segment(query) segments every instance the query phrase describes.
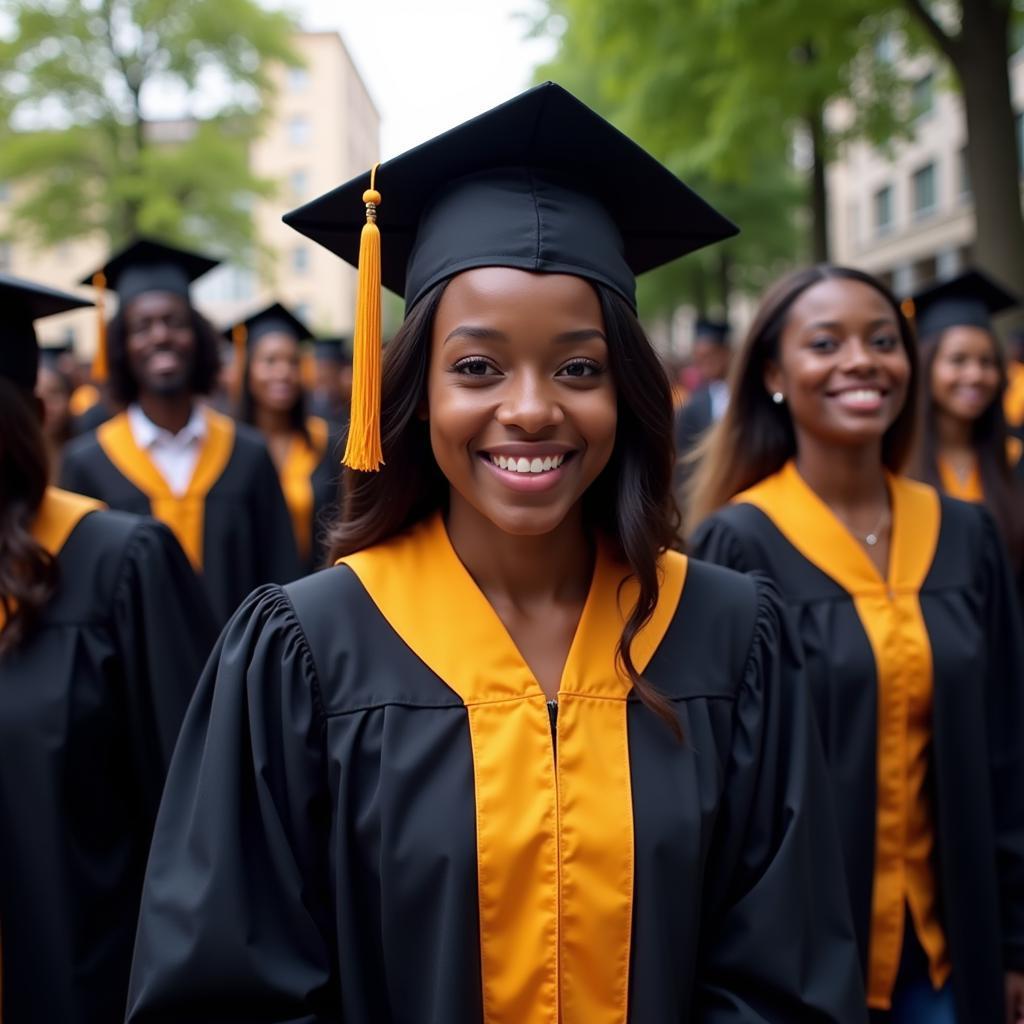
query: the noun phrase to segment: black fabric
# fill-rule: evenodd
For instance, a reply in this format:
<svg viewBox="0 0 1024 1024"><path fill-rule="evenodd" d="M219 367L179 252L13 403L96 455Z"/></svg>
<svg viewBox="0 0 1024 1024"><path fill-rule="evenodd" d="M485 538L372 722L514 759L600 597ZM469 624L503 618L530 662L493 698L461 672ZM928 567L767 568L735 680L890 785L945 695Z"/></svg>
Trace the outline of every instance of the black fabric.
<svg viewBox="0 0 1024 1024"><path fill-rule="evenodd" d="M134 1024L187 1020L260 1024L421 1024L425 1021L482 1022L473 766L466 709L456 694L397 637L348 567L333 567L282 589L269 586L251 596L226 629L201 681L177 750L152 847L134 961L128 1019ZM684 744L636 700L628 708L637 861L630 1020L635 1024L865 1020L854 941L842 895L835 832L796 650L784 632L770 589L713 567L692 564L679 611L649 669L649 677L674 703L687 736Z"/></svg>
<svg viewBox="0 0 1024 1024"><path fill-rule="evenodd" d="M115 415L117 410L112 407L108 400L101 398L82 413L74 418L72 426L73 435L77 437L92 432Z"/></svg>
<svg viewBox="0 0 1024 1024"><path fill-rule="evenodd" d="M1003 968L1024 969L1024 674L1024 644L1013 585L995 526L985 510L943 497L941 529L935 559L921 591L920 602L933 653L934 691L931 785L935 807L941 912L952 961L952 979L960 1020L989 1024L1003 1024ZM696 556L745 571L762 571L778 582L802 642L840 830L851 906L862 960L866 964L874 864L876 772L876 673L872 651L851 599L835 582L798 553L759 509L742 503L721 510L699 528L693 543Z"/></svg>
<svg viewBox="0 0 1024 1024"><path fill-rule="evenodd" d="M202 577L217 628L224 624L248 593L267 582L288 582L301 573L291 522L273 464L258 431L237 423L234 447L224 472L209 491L205 505ZM142 515L151 514L150 498L122 475L105 454L94 433L71 441L66 449L61 472L61 487L103 500L108 506Z"/></svg>
<svg viewBox="0 0 1024 1024"><path fill-rule="evenodd" d="M710 388L705 384L698 388L675 414L674 431L676 454L676 463L674 477L674 486L679 495L695 468L687 460L704 434L714 423Z"/></svg>
<svg viewBox="0 0 1024 1024"><path fill-rule="evenodd" d="M0 309L2 313L3 326L0 330L0 376L12 381L20 389L30 392L34 390L39 360L39 349L34 323L38 319L93 304L76 296L0 272Z"/></svg>
<svg viewBox="0 0 1024 1024"><path fill-rule="evenodd" d="M227 338L232 339L235 327L242 326L246 329L246 341L251 345L261 337L271 333L283 333L300 342L312 338L313 334L303 321L281 303L276 302L224 329L224 334Z"/></svg>
<svg viewBox="0 0 1024 1024"><path fill-rule="evenodd" d="M331 338L318 338L314 340L314 354L317 361L328 361L346 365L351 363L352 339L348 337L335 337Z"/></svg>
<svg viewBox="0 0 1024 1024"><path fill-rule="evenodd" d="M735 234L737 229L636 144L561 87L546 82L379 166L375 184L380 193L381 267L383 285L405 298L408 311L432 284L470 267L501 266L574 274L609 285L635 307L635 275ZM361 231L366 219L363 193L371 184L367 172L283 217L286 223L356 266Z"/></svg>
<svg viewBox="0 0 1024 1024"><path fill-rule="evenodd" d="M694 331L696 340L711 343L721 347L727 347L730 343L730 328L728 322L699 318L696 322Z"/></svg>
<svg viewBox="0 0 1024 1024"><path fill-rule="evenodd" d="M954 326L973 326L992 331L991 316L1020 304L1020 298L979 270L970 270L952 279L932 285L913 296L917 332L919 338L926 339Z"/></svg>
<svg viewBox="0 0 1024 1024"><path fill-rule="evenodd" d="M3 931L3 1021L7 1024L109 1024L122 1019L144 867L166 770L189 698L215 637L204 595L181 550L166 527L117 512L93 512L78 523L57 559L61 581L28 642L0 660L0 919Z"/></svg>
<svg viewBox="0 0 1024 1024"><path fill-rule="evenodd" d="M149 238L139 237L108 259L106 264L81 280L82 285L93 285L96 273L104 274L106 288L116 291L120 302L124 303L147 292L167 292L188 298L190 283L217 266L220 261L198 253L178 248Z"/></svg>

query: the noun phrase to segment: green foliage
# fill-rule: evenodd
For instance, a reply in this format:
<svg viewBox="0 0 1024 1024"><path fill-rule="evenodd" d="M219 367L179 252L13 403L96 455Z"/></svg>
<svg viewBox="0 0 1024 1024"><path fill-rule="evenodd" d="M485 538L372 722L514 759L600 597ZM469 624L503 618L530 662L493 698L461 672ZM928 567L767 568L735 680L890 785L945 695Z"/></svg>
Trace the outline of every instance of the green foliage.
<svg viewBox="0 0 1024 1024"><path fill-rule="evenodd" d="M0 0L0 19L13 27L0 44L0 179L20 185L8 227L9 234L45 245L100 231L115 245L139 231L186 244L209 244L212 238L224 253L243 258L252 246L251 207L256 198L272 193L273 183L256 178L248 169L248 148L256 136L271 87L266 68L272 62L299 63L289 41L295 26L287 15L264 10L255 0ZM170 137L145 115L155 94L173 95L182 130Z"/></svg>
<svg viewBox="0 0 1024 1024"><path fill-rule="evenodd" d="M805 257L806 187L792 159L791 139L806 122L836 99L845 99L842 123L830 123L824 156L846 139L863 136L880 145L904 131L909 114L898 68L877 54L875 44L904 17L884 0L831 0L827 3L783 0L548 0L534 31L559 37L559 50L551 62L538 70L538 79L553 78L572 89L648 149L743 229L739 238L649 276L642 286L657 311L688 298L701 308L726 306L720 282L727 273L731 288L756 291L777 274L781 265Z"/></svg>

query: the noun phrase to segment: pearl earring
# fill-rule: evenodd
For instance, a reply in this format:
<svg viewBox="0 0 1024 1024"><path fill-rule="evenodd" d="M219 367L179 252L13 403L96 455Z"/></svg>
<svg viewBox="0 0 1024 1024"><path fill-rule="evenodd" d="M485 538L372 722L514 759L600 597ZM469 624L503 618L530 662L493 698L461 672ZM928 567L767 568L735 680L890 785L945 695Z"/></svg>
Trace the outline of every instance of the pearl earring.
<svg viewBox="0 0 1024 1024"><path fill-rule="evenodd" d="M783 404L784 400L784 395L779 391L777 391L772 394L772 401L777 405Z"/></svg>

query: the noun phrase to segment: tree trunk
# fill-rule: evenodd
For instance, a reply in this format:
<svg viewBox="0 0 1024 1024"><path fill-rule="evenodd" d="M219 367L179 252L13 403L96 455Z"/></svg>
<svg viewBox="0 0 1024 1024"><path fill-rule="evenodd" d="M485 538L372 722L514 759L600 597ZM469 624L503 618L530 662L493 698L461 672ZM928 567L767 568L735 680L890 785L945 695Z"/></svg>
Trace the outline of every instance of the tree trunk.
<svg viewBox="0 0 1024 1024"><path fill-rule="evenodd" d="M967 157L976 221L975 263L1001 280L1018 289L1024 278L1024 218L1021 211L1020 165L1008 67L1008 16L990 0L964 0L961 45L955 52L954 66L963 92L968 138Z"/></svg>
<svg viewBox="0 0 1024 1024"><path fill-rule="evenodd" d="M708 308L707 289L707 282L704 268L698 259L692 263L692 293L693 303L698 317L706 317Z"/></svg>
<svg viewBox="0 0 1024 1024"><path fill-rule="evenodd" d="M732 260L730 254L723 247L719 247L718 254L718 277L719 299L721 307L723 320L728 321L730 304Z"/></svg>
<svg viewBox="0 0 1024 1024"><path fill-rule="evenodd" d="M819 104L807 114L806 127L811 141L812 155L810 190L811 236L811 258L816 263L828 262L830 257L828 215L828 201L826 177L826 152L823 108Z"/></svg>

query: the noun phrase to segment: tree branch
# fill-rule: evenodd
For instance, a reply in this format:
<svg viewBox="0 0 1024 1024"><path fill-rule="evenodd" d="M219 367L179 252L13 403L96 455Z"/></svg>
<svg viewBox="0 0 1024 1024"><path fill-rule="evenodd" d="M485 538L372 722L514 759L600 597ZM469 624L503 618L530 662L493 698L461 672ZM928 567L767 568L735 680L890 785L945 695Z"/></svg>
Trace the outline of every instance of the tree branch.
<svg viewBox="0 0 1024 1024"><path fill-rule="evenodd" d="M960 53L959 37L950 36L935 19L925 4L924 0L904 0L904 5L923 27L941 52L954 64L958 61ZM964 0L965 3L972 0Z"/></svg>

